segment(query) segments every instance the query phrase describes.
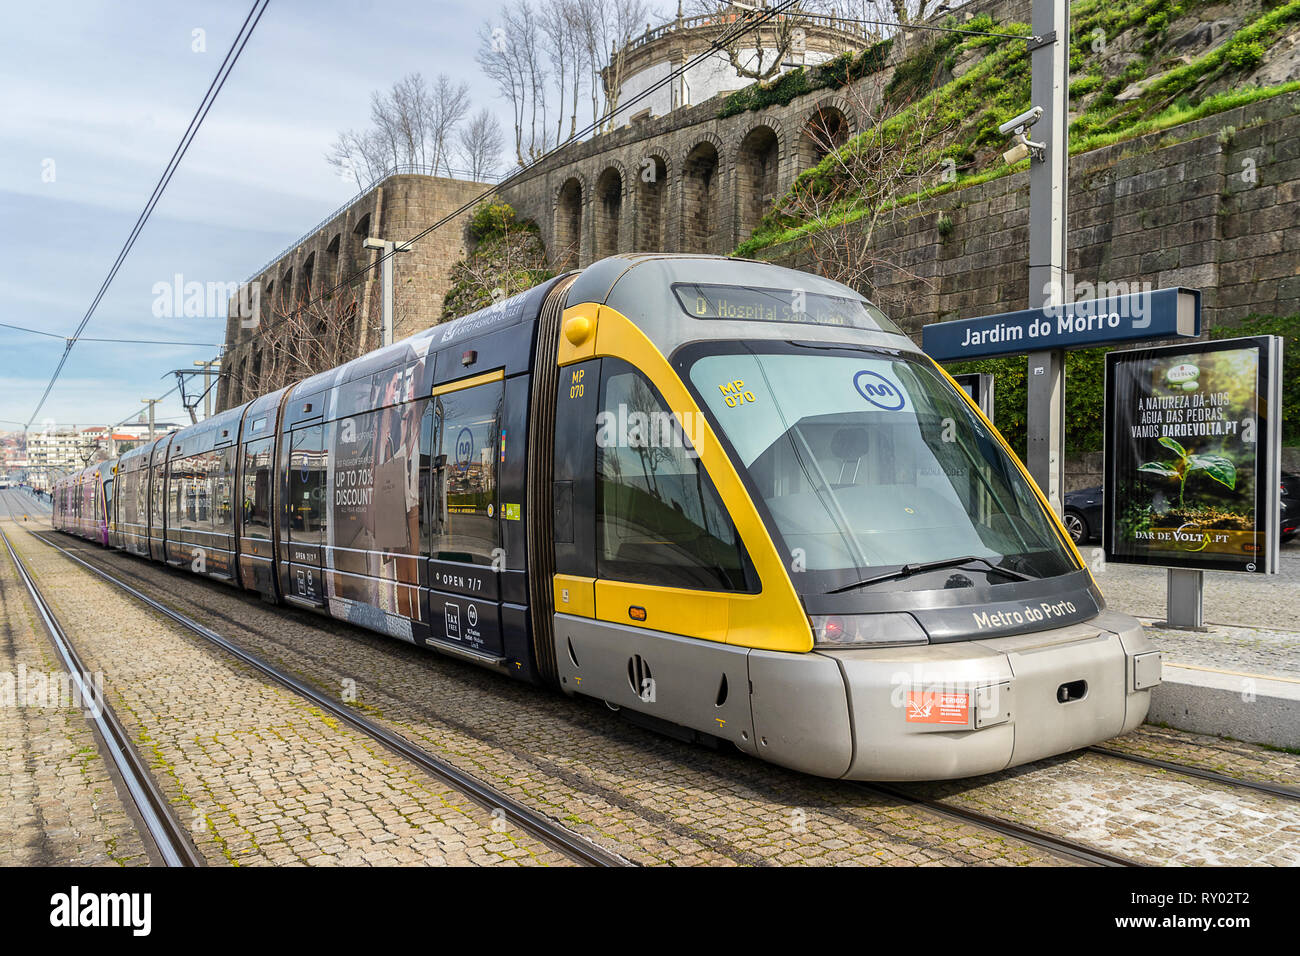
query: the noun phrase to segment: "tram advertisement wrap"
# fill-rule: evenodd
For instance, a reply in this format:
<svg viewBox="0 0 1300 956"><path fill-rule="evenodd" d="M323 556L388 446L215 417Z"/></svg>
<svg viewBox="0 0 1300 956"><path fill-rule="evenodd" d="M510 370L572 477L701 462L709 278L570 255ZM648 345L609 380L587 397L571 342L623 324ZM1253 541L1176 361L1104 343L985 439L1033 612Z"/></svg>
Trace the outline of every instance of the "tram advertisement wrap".
<svg viewBox="0 0 1300 956"><path fill-rule="evenodd" d="M1107 560L1179 568L1267 573L1276 567L1278 487L1280 483L1278 381L1281 342L1271 336L1109 353L1106 358L1106 413L1105 550Z"/></svg>

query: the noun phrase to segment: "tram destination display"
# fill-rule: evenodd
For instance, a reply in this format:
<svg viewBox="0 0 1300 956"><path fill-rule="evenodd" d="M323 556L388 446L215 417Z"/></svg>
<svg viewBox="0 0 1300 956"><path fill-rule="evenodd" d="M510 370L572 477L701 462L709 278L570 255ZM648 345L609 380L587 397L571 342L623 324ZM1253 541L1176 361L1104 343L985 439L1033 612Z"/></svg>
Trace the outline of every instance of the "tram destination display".
<svg viewBox="0 0 1300 956"><path fill-rule="evenodd" d="M1280 479L1280 339L1264 336L1109 353L1106 357L1104 548L1107 561L1190 569L1272 573L1277 567L1278 490Z"/></svg>

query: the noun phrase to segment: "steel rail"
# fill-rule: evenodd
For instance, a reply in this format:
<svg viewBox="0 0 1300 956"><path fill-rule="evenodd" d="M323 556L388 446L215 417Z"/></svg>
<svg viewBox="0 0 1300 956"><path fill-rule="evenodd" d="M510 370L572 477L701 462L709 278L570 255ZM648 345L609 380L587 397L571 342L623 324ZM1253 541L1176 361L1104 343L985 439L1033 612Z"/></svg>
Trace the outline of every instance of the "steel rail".
<svg viewBox="0 0 1300 956"><path fill-rule="evenodd" d="M858 787L873 793L922 807L939 815L976 825L1003 835L1013 837L1031 845L1093 865L1115 867L1138 867L1144 864L1043 831L929 798L916 796L886 784L861 782Z"/></svg>
<svg viewBox="0 0 1300 956"><path fill-rule="evenodd" d="M88 672L64 630L2 528L0 536L58 654L76 686L88 718L98 730L108 756L118 770L147 830L165 865L171 867L202 866L204 862L143 759L135 748L128 733L108 703L96 694Z"/></svg>
<svg viewBox="0 0 1300 956"><path fill-rule="evenodd" d="M1300 789L1273 782L1240 778L1197 767L1124 752L1105 747L1090 746L1085 748L1086 752L1178 773L1233 787L1247 789L1291 800L1300 800Z"/></svg>
<svg viewBox="0 0 1300 956"><path fill-rule="evenodd" d="M308 700L329 714L345 722L494 813L499 811L530 835L574 860L588 866L632 866L636 864L575 833L507 795L415 745L405 738L379 725L292 675L278 668L195 620L157 601L111 574L47 539L43 534L32 536L147 606L214 644L234 657Z"/></svg>

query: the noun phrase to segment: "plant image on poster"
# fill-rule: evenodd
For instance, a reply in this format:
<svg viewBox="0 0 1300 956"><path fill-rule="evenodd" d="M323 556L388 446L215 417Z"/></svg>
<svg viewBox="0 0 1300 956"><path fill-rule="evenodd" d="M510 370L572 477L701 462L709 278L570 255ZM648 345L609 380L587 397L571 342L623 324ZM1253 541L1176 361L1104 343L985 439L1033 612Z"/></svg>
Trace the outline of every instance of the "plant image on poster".
<svg viewBox="0 0 1300 956"><path fill-rule="evenodd" d="M1106 508L1106 552L1108 560L1175 567L1261 572L1269 569L1271 511L1266 491L1276 489L1276 442L1270 434L1269 389L1275 382L1271 369L1272 341L1266 339L1243 339L1114 353L1107 355Z"/></svg>

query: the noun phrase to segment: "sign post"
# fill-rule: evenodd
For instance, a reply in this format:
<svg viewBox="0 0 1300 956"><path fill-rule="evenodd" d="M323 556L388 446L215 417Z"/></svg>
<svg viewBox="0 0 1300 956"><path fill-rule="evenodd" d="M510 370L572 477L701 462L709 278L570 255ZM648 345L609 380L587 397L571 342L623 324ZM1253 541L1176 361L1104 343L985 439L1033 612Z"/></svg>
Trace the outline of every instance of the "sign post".
<svg viewBox="0 0 1300 956"><path fill-rule="evenodd" d="M1197 631L1204 631L1203 620L1203 580L1204 572L1198 569L1168 568L1167 573L1166 621L1156 623L1166 628Z"/></svg>
<svg viewBox="0 0 1300 956"><path fill-rule="evenodd" d="M1032 0L1032 30L1041 40L1031 47L1031 102L1044 110L1039 121L1047 147L1041 158L1030 159L1029 257L1029 304L1032 309L1062 303L1067 239L1068 145L1069 4L1054 0ZM1064 352L1059 347L1028 353L1026 466L1059 517L1063 508L1062 470L1064 459Z"/></svg>

